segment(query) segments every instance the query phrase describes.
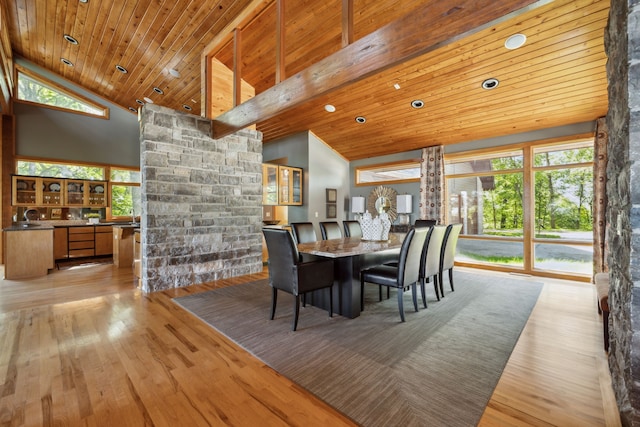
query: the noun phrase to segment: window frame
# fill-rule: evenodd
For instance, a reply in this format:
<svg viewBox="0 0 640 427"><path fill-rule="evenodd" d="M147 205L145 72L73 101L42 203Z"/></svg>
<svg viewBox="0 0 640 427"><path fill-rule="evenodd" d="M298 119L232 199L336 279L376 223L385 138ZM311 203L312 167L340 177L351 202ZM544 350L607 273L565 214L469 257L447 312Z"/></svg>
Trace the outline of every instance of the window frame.
<svg viewBox="0 0 640 427"><path fill-rule="evenodd" d="M389 170L397 170L402 169L401 166L407 166L406 169L412 169L416 168L420 169L421 163L421 159L409 159L405 160L369 165L359 166L355 167L354 174L355 186L366 186L383 185L407 183L420 182L420 177L407 179L396 179L376 181L372 181L362 182L360 179L361 172L363 172L381 169L390 168Z"/></svg>

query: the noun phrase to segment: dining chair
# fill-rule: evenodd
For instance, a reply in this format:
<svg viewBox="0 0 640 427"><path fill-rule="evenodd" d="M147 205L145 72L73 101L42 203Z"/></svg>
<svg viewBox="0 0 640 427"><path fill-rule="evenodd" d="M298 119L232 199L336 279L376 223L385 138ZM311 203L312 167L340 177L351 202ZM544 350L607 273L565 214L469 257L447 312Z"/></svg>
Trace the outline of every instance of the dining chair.
<svg viewBox="0 0 640 427"><path fill-rule="evenodd" d="M294 316L291 330L296 331L299 315L300 299L305 293L320 289L327 288L329 293L329 317L332 317L332 300L333 296L332 289L334 278L334 264L332 259L316 259L310 262L302 261L291 233L285 229L263 228L262 230L266 243L269 257L268 262L269 284L272 288L272 300L270 314L270 320L274 319L277 301L278 289L294 295Z"/></svg>
<svg viewBox="0 0 640 427"><path fill-rule="evenodd" d="M344 232L345 237L362 237L362 230L359 222L355 220L345 220L347 221L343 221Z"/></svg>
<svg viewBox="0 0 640 427"><path fill-rule="evenodd" d="M443 273L448 270L451 291L454 291L453 274L454 261L458 238L462 228L462 223L452 224L448 225L444 236L440 260L439 273L439 284L441 297L444 297L443 288Z"/></svg>
<svg viewBox="0 0 640 427"><path fill-rule="evenodd" d="M420 264L424 243L429 229L425 228L412 228L406 235L403 241L398 260L398 267L384 264L372 267L362 270L360 274L361 290L361 310L364 310L364 283L370 283L395 288L397 289L398 307L402 323L405 321L405 316L403 304L404 290L410 287L412 291L412 297L415 311L418 312L416 285L420 278Z"/></svg>
<svg viewBox="0 0 640 427"><path fill-rule="evenodd" d="M420 219L416 219L414 223L414 227L429 227L433 226L437 224L437 221L435 220Z"/></svg>
<svg viewBox="0 0 640 427"><path fill-rule="evenodd" d="M322 240L326 240L342 238L342 232L339 225L337 221L325 221L319 223L322 239Z"/></svg>
<svg viewBox="0 0 640 427"><path fill-rule="evenodd" d="M427 308L425 287L425 283L433 279L435 294L439 302L440 299L438 285L438 279L442 246L447 227L443 225L436 225L431 227L428 235L425 241L421 262L420 277L420 285L423 302L423 306Z"/></svg>
<svg viewBox="0 0 640 427"><path fill-rule="evenodd" d="M293 236L297 244L304 243L315 242L318 240L314 226L311 222L294 222L290 224L292 229Z"/></svg>

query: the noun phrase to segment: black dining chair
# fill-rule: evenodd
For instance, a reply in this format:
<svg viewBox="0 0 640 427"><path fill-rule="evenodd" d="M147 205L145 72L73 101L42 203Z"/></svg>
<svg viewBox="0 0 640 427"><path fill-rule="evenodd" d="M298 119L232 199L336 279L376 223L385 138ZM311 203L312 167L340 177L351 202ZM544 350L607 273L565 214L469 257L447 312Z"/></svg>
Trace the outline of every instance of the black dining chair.
<svg viewBox="0 0 640 427"><path fill-rule="evenodd" d="M462 224L458 223L459 224L452 224L448 225L444 237L440 260L439 273L439 284L441 297L444 297L443 286L443 273L448 270L451 291L454 291L453 274L453 269L458 238L462 228Z"/></svg>
<svg viewBox="0 0 640 427"><path fill-rule="evenodd" d="M270 314L270 320L274 319L277 301L278 289L291 294L295 297L294 304L294 316L292 324L292 331L296 331L299 315L300 299L305 293L321 289L327 288L329 293L329 317L332 317L332 289L334 277L334 264L332 259L316 259L310 262L301 261L296 245L291 234L288 230L271 228L262 228L268 251L268 262L269 284L272 288L272 300Z"/></svg>
<svg viewBox="0 0 640 427"><path fill-rule="evenodd" d="M322 239L322 240L326 240L342 238L342 232L339 225L337 221L325 221L319 223Z"/></svg>
<svg viewBox="0 0 640 427"><path fill-rule="evenodd" d="M345 237L362 237L362 230L359 222L354 220L345 220L344 222L343 220L344 233Z"/></svg>
<svg viewBox="0 0 640 427"><path fill-rule="evenodd" d="M433 226L437 224L437 221L435 220L421 219L416 219L414 223L414 227L429 227Z"/></svg>
<svg viewBox="0 0 640 427"><path fill-rule="evenodd" d="M420 279L420 285L423 302L423 307L427 307L425 287L426 282L433 280L435 294L438 301L440 300L438 285L438 277L440 270L440 261L443 242L447 227L443 225L437 225L431 227L425 243L421 260Z"/></svg>
<svg viewBox="0 0 640 427"><path fill-rule="evenodd" d="M290 224L292 230L293 236L297 244L304 243L315 242L318 240L314 226L311 222L294 222Z"/></svg>
<svg viewBox="0 0 640 427"><path fill-rule="evenodd" d="M403 241L398 260L398 266L393 266L384 264L372 267L362 270L360 274L361 290L361 310L364 310L364 287L365 283L370 283L397 289L398 297L398 307L402 323L405 321L405 316L403 304L404 290L411 288L414 307L416 312L418 311L416 285L420 278L420 267L422 254L424 245L429 229L425 228L412 228L406 235ZM380 301L382 296L380 291Z"/></svg>

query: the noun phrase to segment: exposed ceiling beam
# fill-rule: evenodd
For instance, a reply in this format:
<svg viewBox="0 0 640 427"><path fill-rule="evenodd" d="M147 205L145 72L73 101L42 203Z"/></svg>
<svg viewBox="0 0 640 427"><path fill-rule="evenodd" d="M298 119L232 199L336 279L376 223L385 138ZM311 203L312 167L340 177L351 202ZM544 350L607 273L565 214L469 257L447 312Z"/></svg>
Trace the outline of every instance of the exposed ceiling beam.
<svg viewBox="0 0 640 427"><path fill-rule="evenodd" d="M219 138L274 116L311 100L434 50L445 44L481 30L488 26L549 3L552 0L494 0L489 8L485 3L474 0L461 0L452 8L450 2L430 2L399 19L360 39L346 47L217 117L212 124L212 138Z"/></svg>

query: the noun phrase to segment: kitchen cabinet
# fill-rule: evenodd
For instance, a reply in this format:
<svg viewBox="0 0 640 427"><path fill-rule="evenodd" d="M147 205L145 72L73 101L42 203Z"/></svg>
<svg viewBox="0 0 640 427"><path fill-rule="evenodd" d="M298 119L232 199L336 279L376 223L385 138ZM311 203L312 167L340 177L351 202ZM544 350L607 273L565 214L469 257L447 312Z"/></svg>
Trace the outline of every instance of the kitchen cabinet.
<svg viewBox="0 0 640 427"><path fill-rule="evenodd" d="M87 257L94 256L95 252L95 239L94 226L81 226L77 227L68 227L68 258Z"/></svg>
<svg viewBox="0 0 640 427"><path fill-rule="evenodd" d="M99 207L107 207L106 190L107 186L106 182L102 181L76 180L66 180L66 206Z"/></svg>
<svg viewBox="0 0 640 427"><path fill-rule="evenodd" d="M263 205L278 205L278 166L271 164L262 164L263 178Z"/></svg>
<svg viewBox="0 0 640 427"><path fill-rule="evenodd" d="M4 251L5 257L4 274L4 278L9 280L18 279L23 279L48 275L48 270L54 268L53 249L53 229L44 227L35 227L26 229L5 229L4 238Z"/></svg>
<svg viewBox="0 0 640 427"><path fill-rule="evenodd" d="M279 166L279 177L278 181L279 199L279 205L302 205L302 170L303 169L289 166Z"/></svg>
<svg viewBox="0 0 640 427"><path fill-rule="evenodd" d="M15 206L62 206L65 179L16 176L12 176L12 204Z"/></svg>
<svg viewBox="0 0 640 427"><path fill-rule="evenodd" d="M53 244L54 260L68 259L68 228L64 227L55 227L53 235Z"/></svg>
<svg viewBox="0 0 640 427"><path fill-rule="evenodd" d="M95 255L99 256L112 255L114 246L113 243L112 232L113 226L95 226Z"/></svg>
<svg viewBox="0 0 640 427"><path fill-rule="evenodd" d="M131 268L133 264L133 248L134 240L133 236L137 227L129 225L127 226L114 226L112 233L113 259L114 265L120 268L126 267L127 268Z"/></svg>

